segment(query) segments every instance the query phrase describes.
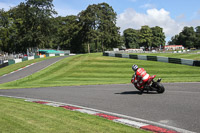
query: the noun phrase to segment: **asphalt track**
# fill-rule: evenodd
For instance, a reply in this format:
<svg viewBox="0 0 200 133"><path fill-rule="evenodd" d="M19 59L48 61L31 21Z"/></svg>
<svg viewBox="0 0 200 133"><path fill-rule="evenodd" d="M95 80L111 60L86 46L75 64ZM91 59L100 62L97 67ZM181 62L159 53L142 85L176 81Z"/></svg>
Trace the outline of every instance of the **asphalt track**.
<svg viewBox="0 0 200 133"><path fill-rule="evenodd" d="M55 63L61 59L66 58L66 56L60 56L60 57L48 59L34 64L20 71L17 71L13 73L11 73L5 76L1 76L0 79L0 84L7 82L8 82L22 78L32 74L33 73L34 73L43 69L46 67L47 67L52 64Z"/></svg>
<svg viewBox="0 0 200 133"><path fill-rule="evenodd" d="M37 88L32 88L9 90L0 90L0 95L5 95L31 98L40 99L59 102L72 104L106 111L125 115L159 123L166 125L188 130L199 133L200 131L200 84L198 81L197 83L164 83L166 90L164 94L150 93L149 94L145 93L141 96L134 88L131 84L103 85L77 86L59 87ZM47 60L33 65L20 71L0 78L0 83L4 82L9 81L11 77L16 77L22 78L21 74L22 74L28 69L32 70L39 65L45 64L47 65L40 68L42 69L64 57L57 58L51 59L51 63ZM33 72L39 71L38 69Z"/></svg>

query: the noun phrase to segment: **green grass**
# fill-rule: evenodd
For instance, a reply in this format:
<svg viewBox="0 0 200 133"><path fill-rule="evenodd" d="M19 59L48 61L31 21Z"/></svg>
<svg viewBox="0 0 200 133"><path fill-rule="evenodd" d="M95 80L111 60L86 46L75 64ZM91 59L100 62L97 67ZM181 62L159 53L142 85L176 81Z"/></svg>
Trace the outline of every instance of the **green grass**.
<svg viewBox="0 0 200 133"><path fill-rule="evenodd" d="M128 126L113 122L103 118L97 116L89 115L74 111L70 111L63 108L57 107L53 107L45 105L34 103L25 102L24 100L11 98L0 97L0 132L3 133L84 133L82 132L89 133L106 133L104 132L113 133L119 133L124 132L129 133L144 133L148 131L136 129Z"/></svg>
<svg viewBox="0 0 200 133"><path fill-rule="evenodd" d="M141 55L156 56L161 56L175 58L192 59L195 60L200 60L200 54L194 54L180 53L132 53L135 55Z"/></svg>
<svg viewBox="0 0 200 133"><path fill-rule="evenodd" d="M63 59L57 63L41 71L34 74L23 79L3 84L0 85L0 89L18 88L39 87L61 86L84 85L108 84L125 84L129 83L132 76L133 72L131 68L133 64L137 64L140 68L141 67L145 68L147 72L151 75L157 75L157 78L163 78L162 82L200 82L200 71L199 67L176 64L160 62L149 61L129 59L112 57L102 56L102 53L95 54L91 54L79 55L70 57Z"/></svg>
<svg viewBox="0 0 200 133"><path fill-rule="evenodd" d="M136 63L140 67L144 67L150 75L155 74L159 77L163 78L163 82L200 82L200 71L199 67L188 66L184 65L165 63L161 62L145 61L129 59L110 57L102 56L102 52L97 54L88 54L69 57L61 60L57 63L43 70L23 79L3 84L0 84L0 89L13 88L44 87L53 86L85 85L100 84L112 84L129 83L133 73L131 66ZM123 132L132 132L141 133L146 131L136 129L95 116L67 110L34 103L29 103L19 99L8 98L0 97L0 132L3 133L40 133L63 133L68 132L72 133L81 132L99 132L97 133L106 132L120 133ZM2 71L11 71L9 69L17 69L16 65L20 68L27 65L22 63L11 65L11 66L0 69L0 73L5 73ZM28 60L26 63L31 64ZM31 60L35 62L37 60Z"/></svg>
<svg viewBox="0 0 200 133"><path fill-rule="evenodd" d="M3 68L0 68L0 76L5 75L3 74L7 74L21 68L31 64L34 63L42 61L47 59L54 58L56 57L47 57L45 58L39 58L31 60L24 61L19 63L13 64Z"/></svg>

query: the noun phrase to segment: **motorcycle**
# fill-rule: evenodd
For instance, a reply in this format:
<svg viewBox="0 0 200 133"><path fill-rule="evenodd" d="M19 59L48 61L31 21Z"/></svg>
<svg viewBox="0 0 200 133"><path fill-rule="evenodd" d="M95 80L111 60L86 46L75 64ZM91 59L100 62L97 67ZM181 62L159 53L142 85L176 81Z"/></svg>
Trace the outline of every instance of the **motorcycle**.
<svg viewBox="0 0 200 133"><path fill-rule="evenodd" d="M147 93L150 91L156 91L158 93L164 93L165 89L163 85L162 83L161 85L161 78L160 78L156 81L153 79L157 76L155 75L150 76L149 80L145 83L143 88L139 88L137 85L137 82L135 82L136 78L135 76L134 74L133 77L135 77L135 78L132 78L131 83L134 84L135 88L137 89L142 93L144 92L142 91L147 91Z"/></svg>

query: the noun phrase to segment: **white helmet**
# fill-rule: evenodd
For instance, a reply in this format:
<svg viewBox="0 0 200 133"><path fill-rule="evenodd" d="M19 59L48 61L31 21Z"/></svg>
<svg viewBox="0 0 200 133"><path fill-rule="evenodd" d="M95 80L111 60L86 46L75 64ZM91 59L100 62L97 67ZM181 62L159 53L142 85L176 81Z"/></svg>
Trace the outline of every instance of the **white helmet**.
<svg viewBox="0 0 200 133"><path fill-rule="evenodd" d="M133 65L132 67L133 71L137 71L138 67L137 65Z"/></svg>

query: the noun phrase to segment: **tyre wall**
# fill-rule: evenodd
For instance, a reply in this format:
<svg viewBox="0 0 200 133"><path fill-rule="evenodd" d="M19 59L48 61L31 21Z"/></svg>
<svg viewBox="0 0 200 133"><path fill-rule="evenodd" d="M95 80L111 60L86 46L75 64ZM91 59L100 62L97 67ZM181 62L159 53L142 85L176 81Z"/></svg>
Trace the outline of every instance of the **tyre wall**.
<svg viewBox="0 0 200 133"><path fill-rule="evenodd" d="M128 58L133 59L144 60L155 61L169 63L179 64L193 66L200 66L200 61L198 60L185 59L165 57L157 56L152 56L140 55L124 54L117 53L111 52L104 52L103 55L104 56L118 57L123 58Z"/></svg>

